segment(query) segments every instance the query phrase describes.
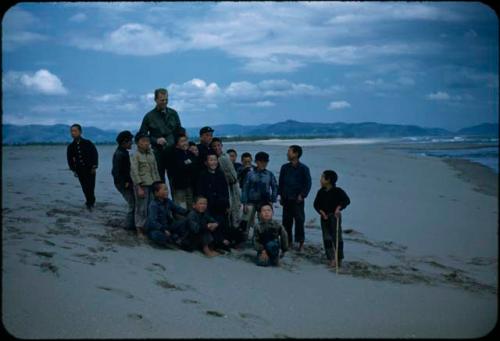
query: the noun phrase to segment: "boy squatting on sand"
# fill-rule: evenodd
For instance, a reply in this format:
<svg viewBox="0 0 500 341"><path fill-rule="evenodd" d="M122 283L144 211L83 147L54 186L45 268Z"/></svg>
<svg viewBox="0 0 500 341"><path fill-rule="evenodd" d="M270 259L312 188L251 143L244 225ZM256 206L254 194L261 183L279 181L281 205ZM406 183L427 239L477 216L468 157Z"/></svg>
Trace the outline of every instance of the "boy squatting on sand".
<svg viewBox="0 0 500 341"><path fill-rule="evenodd" d="M275 265L279 265L280 249L282 250L281 258L288 249L288 237L285 228L277 221L272 219L273 217L273 208L271 203L264 203L259 206L260 221L256 224L254 232L254 246L257 251L257 265L262 266Z"/></svg>
<svg viewBox="0 0 500 341"><path fill-rule="evenodd" d="M342 221L340 211L344 209L350 204L350 200L346 193L340 187L336 187L336 183L338 178L337 174L332 170L327 170L323 172L320 181L321 187L318 191L313 205L315 209L321 216L321 224L324 246L327 258L331 267L336 267L334 252L334 248L336 244L336 239L337 233L336 229L337 219L339 219L339 232L338 230L339 239L338 256L339 266L341 265L341 261L344 257L343 250L343 244L341 224Z"/></svg>

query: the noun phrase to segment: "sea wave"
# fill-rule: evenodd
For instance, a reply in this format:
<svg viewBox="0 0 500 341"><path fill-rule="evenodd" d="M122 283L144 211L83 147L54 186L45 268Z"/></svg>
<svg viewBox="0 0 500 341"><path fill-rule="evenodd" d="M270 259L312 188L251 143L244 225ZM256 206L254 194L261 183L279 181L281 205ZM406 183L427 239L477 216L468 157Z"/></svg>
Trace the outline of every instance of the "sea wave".
<svg viewBox="0 0 500 341"><path fill-rule="evenodd" d="M266 140L246 141L241 141L237 144L254 144L267 145L288 146L292 144L297 144L303 146L317 146L340 145L345 145L372 144L394 142L400 141L400 139L390 138L320 138L316 139L270 139Z"/></svg>

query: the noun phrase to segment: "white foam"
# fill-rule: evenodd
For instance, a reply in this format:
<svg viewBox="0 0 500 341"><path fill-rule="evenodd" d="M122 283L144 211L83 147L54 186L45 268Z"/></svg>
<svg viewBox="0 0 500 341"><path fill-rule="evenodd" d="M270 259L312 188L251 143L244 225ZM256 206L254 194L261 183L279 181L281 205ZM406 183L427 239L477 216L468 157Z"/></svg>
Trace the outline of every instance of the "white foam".
<svg viewBox="0 0 500 341"><path fill-rule="evenodd" d="M400 139L378 138L365 139L363 138L319 138L317 139L271 139L267 140L245 141L239 141L238 144L253 144L268 145L287 146L293 144L297 144L303 146L319 146L336 145L371 144L393 142Z"/></svg>

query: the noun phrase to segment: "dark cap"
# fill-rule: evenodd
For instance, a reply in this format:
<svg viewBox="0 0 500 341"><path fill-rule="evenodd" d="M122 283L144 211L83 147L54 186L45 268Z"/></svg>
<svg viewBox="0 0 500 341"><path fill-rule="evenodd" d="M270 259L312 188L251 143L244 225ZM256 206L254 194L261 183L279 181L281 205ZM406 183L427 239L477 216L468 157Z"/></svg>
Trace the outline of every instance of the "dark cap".
<svg viewBox="0 0 500 341"><path fill-rule="evenodd" d="M135 137L135 143L139 143L138 142L141 138L146 137L149 139L150 138L148 134L144 133L140 133L140 132L136 134Z"/></svg>
<svg viewBox="0 0 500 341"><path fill-rule="evenodd" d="M117 143L120 144L125 141L131 140L133 139L133 135L130 131L126 130L124 131L122 131L117 135L116 140Z"/></svg>
<svg viewBox="0 0 500 341"><path fill-rule="evenodd" d="M268 162L269 160L269 154L261 151L262 152L258 152L255 156L255 161L261 161Z"/></svg>
<svg viewBox="0 0 500 341"><path fill-rule="evenodd" d="M208 126L204 126L206 127L202 127L199 132L199 134L200 136L205 133L210 132L214 132L214 129Z"/></svg>

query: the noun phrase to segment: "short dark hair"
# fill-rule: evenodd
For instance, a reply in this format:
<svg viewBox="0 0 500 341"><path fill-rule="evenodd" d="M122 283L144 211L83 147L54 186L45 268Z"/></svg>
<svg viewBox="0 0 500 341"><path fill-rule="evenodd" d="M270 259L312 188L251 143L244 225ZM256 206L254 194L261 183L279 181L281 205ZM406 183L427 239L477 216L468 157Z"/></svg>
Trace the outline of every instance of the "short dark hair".
<svg viewBox="0 0 500 341"><path fill-rule="evenodd" d="M180 133L176 135L175 136L174 142L176 146L177 144L181 138L187 138L187 135L184 133Z"/></svg>
<svg viewBox="0 0 500 341"><path fill-rule="evenodd" d="M211 142L210 143L210 147L213 143L217 142L221 143L222 146L222 142L221 138L217 137L213 137Z"/></svg>
<svg viewBox="0 0 500 341"><path fill-rule="evenodd" d="M241 160L242 160L247 157L253 158L252 157L252 155L248 152L243 152L245 153L241 154Z"/></svg>
<svg viewBox="0 0 500 341"><path fill-rule="evenodd" d="M258 161L268 162L269 160L269 154L265 152L261 151L255 155L255 160Z"/></svg>
<svg viewBox="0 0 500 341"><path fill-rule="evenodd" d="M74 127L75 127L81 132L82 132L82 128L80 124L74 123L76 124L71 125L70 130Z"/></svg>
<svg viewBox="0 0 500 341"><path fill-rule="evenodd" d="M237 156L237 153L235 149L229 149L225 152L228 154L232 152L234 152Z"/></svg>
<svg viewBox="0 0 500 341"><path fill-rule="evenodd" d="M213 155L216 156L217 160L218 158L216 153L214 153L216 152L210 149L207 153L205 157L205 160L203 161L207 161L209 156Z"/></svg>
<svg viewBox="0 0 500 341"><path fill-rule="evenodd" d="M207 196L200 195L196 195L193 200L193 203L197 203L200 199L204 199L208 201L209 200L205 197Z"/></svg>
<svg viewBox="0 0 500 341"><path fill-rule="evenodd" d="M157 181L153 182L151 186L152 186L153 192L153 193L157 193L160 189L162 184L166 184L165 183L164 181Z"/></svg>
<svg viewBox="0 0 500 341"><path fill-rule="evenodd" d="M337 180L338 180L338 176L336 172L332 170L326 170L323 172L323 176L325 180L329 181L332 185L336 184Z"/></svg>
<svg viewBox="0 0 500 341"><path fill-rule="evenodd" d="M168 94L168 90L164 88L157 88L159 89L155 89L154 94L154 99L156 100L159 94Z"/></svg>
<svg viewBox="0 0 500 341"><path fill-rule="evenodd" d="M270 206L271 210L274 212L273 204L269 202L264 202L260 204L259 204L257 208L258 212L260 213L262 208L265 206Z"/></svg>
<svg viewBox="0 0 500 341"><path fill-rule="evenodd" d="M288 148L292 149L293 152L298 154L298 158L300 158L302 155L302 147L297 145L292 145Z"/></svg>
<svg viewBox="0 0 500 341"><path fill-rule="evenodd" d="M195 142L191 141L188 142L188 143L190 147L193 146L197 146Z"/></svg>

